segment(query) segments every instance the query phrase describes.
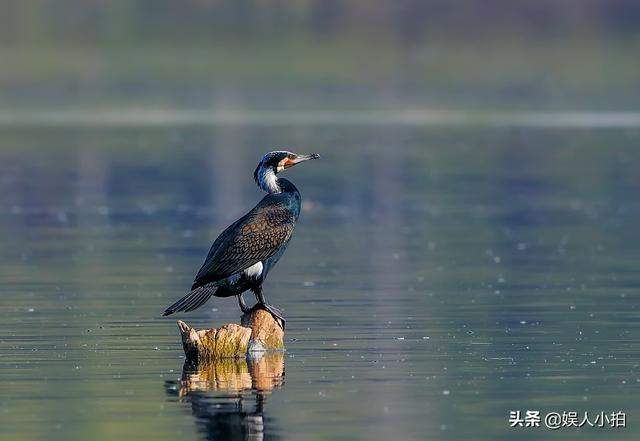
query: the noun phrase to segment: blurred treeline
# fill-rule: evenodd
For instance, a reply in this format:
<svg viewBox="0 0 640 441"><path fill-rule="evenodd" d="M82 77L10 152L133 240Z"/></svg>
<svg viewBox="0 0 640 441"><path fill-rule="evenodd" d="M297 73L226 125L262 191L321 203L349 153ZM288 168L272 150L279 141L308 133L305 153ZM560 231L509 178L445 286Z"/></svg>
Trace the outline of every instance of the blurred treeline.
<svg viewBox="0 0 640 441"><path fill-rule="evenodd" d="M640 0L218 0L4 0L0 5L0 108L129 106L210 107L351 109L393 107L635 110L640 99Z"/></svg>
<svg viewBox="0 0 640 441"><path fill-rule="evenodd" d="M397 41L401 45L418 43L426 39L439 37L462 38L471 36L475 39L516 34L531 39L546 39L576 34L584 36L607 34L621 36L637 33L640 27L640 2L635 0L377 0L163 0L4 0L1 5L0 22L0 36L3 45L60 43L65 44L148 42L159 43L212 42L222 38L242 39L261 38L360 38Z"/></svg>

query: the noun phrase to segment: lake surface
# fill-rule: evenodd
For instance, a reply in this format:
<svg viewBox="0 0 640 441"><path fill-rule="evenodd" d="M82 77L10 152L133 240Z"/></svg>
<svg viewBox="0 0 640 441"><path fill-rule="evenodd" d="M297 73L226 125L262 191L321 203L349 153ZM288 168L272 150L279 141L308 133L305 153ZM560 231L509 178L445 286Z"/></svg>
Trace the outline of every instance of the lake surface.
<svg viewBox="0 0 640 441"><path fill-rule="evenodd" d="M544 125L404 124L235 124L101 125L91 121L81 126L4 125L0 133L0 385L0 436L1 440L222 439L343 440L432 439L637 439L640 435L640 155L637 126L599 128ZM200 329L240 320L235 299L214 299L192 314L161 318L163 309L185 293L216 235L263 197L251 176L261 154L279 147L323 157L285 173L300 189L305 205L290 247L265 284L265 296L287 316L286 353L252 365L242 360L212 367L212 372L184 372L177 317ZM579 412L626 412L627 428L509 428L509 412Z"/></svg>

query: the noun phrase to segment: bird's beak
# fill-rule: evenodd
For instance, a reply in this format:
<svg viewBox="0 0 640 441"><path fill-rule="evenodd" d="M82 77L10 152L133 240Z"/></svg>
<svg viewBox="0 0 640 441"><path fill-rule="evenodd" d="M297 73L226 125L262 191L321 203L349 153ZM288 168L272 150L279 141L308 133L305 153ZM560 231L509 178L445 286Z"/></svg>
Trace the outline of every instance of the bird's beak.
<svg viewBox="0 0 640 441"><path fill-rule="evenodd" d="M319 159L320 155L316 153L311 153L313 154L305 155L298 155L296 158L292 159L287 159L285 163L284 164L284 168L286 169L291 167L302 162L315 159Z"/></svg>

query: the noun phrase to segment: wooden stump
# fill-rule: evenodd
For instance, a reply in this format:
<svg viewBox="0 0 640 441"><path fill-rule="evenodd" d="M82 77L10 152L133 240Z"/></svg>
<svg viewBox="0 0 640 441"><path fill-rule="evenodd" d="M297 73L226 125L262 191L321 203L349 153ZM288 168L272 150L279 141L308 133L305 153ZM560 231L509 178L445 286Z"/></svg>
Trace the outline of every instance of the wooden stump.
<svg viewBox="0 0 640 441"><path fill-rule="evenodd" d="M241 325L235 324L227 324L218 328L197 331L179 319L178 324L181 334L183 347L187 360L193 363L199 363L228 358L240 358L270 351L282 351L284 347L284 332L280 321L267 311L258 307L243 315Z"/></svg>

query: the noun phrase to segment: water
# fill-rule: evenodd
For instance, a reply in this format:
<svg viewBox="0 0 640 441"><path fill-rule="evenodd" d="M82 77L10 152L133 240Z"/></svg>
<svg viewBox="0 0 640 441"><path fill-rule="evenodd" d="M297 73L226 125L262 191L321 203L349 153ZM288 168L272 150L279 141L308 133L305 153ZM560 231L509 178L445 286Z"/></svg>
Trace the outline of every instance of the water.
<svg viewBox="0 0 640 441"><path fill-rule="evenodd" d="M596 128L541 124L396 124L248 124L153 124L143 127L90 123L79 125L5 124L0 132L0 292L0 380L0 436L3 440L144 439L497 439L557 437L576 439L633 439L639 436L640 345L639 340L640 275L637 271L640 216L637 127ZM161 311L185 292L216 234L260 200L251 175L259 156L278 145L323 157L286 173L301 190L305 204L292 244L265 284L265 295L287 315L286 354L253 364L242 360L211 367L207 372L186 372L175 317L160 318ZM626 412L628 428L519 428L509 429L509 411ZM239 320L234 299L215 299L196 312L180 317L199 329Z"/></svg>

